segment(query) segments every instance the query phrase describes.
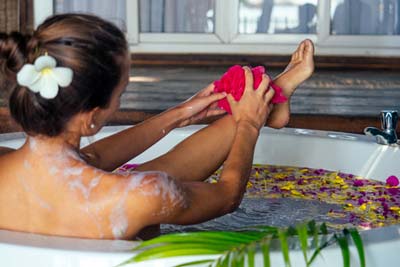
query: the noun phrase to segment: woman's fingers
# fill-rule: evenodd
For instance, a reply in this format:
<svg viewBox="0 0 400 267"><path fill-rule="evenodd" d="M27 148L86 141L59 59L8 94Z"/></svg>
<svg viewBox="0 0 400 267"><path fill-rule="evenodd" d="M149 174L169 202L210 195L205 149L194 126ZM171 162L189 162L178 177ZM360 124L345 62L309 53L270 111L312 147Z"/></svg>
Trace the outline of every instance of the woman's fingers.
<svg viewBox="0 0 400 267"><path fill-rule="evenodd" d="M245 66L246 67L243 67L245 75L245 93L248 89L252 89L254 88L253 85L253 76L252 72L249 67Z"/></svg>
<svg viewBox="0 0 400 267"><path fill-rule="evenodd" d="M264 96L264 100L268 103L270 103L275 93L275 92L271 86L267 92L266 92Z"/></svg>
<svg viewBox="0 0 400 267"><path fill-rule="evenodd" d="M209 84L207 87L206 87L202 89L199 93L199 96L207 96L212 94L214 90L215 86L214 83Z"/></svg>
<svg viewBox="0 0 400 267"><path fill-rule="evenodd" d="M210 109L209 111L208 109L207 116L208 117L220 115L222 115L226 113L226 111L222 109Z"/></svg>
<svg viewBox="0 0 400 267"><path fill-rule="evenodd" d="M269 88L270 80L269 76L265 74L262 75L262 80L258 87L256 92L260 95L263 96L264 96L264 95L268 89Z"/></svg>
<svg viewBox="0 0 400 267"><path fill-rule="evenodd" d="M229 104L231 107L235 105L236 105L237 102L236 101L232 95L230 94L229 93L226 97L228 102L229 102Z"/></svg>
<svg viewBox="0 0 400 267"><path fill-rule="evenodd" d="M224 92L220 93L215 93L205 97L208 101L210 105L211 104L226 97L228 95Z"/></svg>

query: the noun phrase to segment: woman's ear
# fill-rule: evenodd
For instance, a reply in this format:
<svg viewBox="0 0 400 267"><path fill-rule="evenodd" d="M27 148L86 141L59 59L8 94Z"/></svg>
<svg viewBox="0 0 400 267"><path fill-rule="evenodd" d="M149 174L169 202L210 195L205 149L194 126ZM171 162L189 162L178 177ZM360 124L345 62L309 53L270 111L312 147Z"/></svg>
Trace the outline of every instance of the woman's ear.
<svg viewBox="0 0 400 267"><path fill-rule="evenodd" d="M100 108L97 107L92 110L81 114L81 135L84 136L89 136L93 135L98 132L101 127L101 122L96 121L100 116L99 117L100 111L101 113Z"/></svg>

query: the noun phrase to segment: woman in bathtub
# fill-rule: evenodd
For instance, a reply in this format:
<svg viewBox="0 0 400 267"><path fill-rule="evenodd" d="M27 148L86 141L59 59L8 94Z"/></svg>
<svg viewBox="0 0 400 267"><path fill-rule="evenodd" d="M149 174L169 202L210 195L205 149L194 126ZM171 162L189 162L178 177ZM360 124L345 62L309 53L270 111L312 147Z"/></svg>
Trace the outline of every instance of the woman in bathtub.
<svg viewBox="0 0 400 267"><path fill-rule="evenodd" d="M251 170L253 153L260 129L265 124L277 128L285 126L289 119L289 102L272 106L270 102L275 90L269 90L269 79L265 74L257 90L252 89L253 77L249 68L245 68L245 91L241 100L237 103L230 94L214 93L212 84L185 102L135 126L79 150L81 136L95 135L119 107L120 97L129 81L130 64L128 47L123 33L113 25L94 16L66 14L53 16L45 21L29 39L19 34L0 35L1 74L10 94L9 105L12 116L21 126L28 136L25 144L16 151L3 148L0 158L0 229L74 237L116 239L132 239L147 227L163 223L176 224L195 224L234 211L241 202ZM226 97L229 101L232 112L184 140L169 152L139 166L136 171L128 174L120 174L111 172L144 151L175 128L189 125L208 116L220 115L224 112L216 108L216 102ZM297 86L313 73L313 44L307 39L299 45L285 71L274 80L275 84L283 88L283 93L289 98ZM215 184L202 182L222 165L223 171L219 182Z"/></svg>

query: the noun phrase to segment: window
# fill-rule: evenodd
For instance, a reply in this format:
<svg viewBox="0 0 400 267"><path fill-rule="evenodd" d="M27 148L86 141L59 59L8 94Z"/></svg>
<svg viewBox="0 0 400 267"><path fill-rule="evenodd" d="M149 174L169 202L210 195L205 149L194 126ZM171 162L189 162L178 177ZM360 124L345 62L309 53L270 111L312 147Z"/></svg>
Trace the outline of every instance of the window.
<svg viewBox="0 0 400 267"><path fill-rule="evenodd" d="M126 0L114 0L111 5L109 0L95 0L97 1L89 0L55 0L54 5L54 13L61 13L77 12L78 13L83 12L94 13L99 16L112 22L118 26L122 30L126 32Z"/></svg>
<svg viewBox="0 0 400 267"><path fill-rule="evenodd" d="M400 21L399 23L400 16L399 1L393 0L370 0L366 1L358 0L333 0L331 3L331 17L332 21L331 34L334 35L400 35Z"/></svg>
<svg viewBox="0 0 400 267"><path fill-rule="evenodd" d="M94 13L115 23L126 32L132 52L145 53L170 53L245 54L290 54L298 42L306 38L312 39L317 44L317 55L328 55L400 56L400 0L200 0L118 0L114 1L102 0L34 0L36 25L47 16L54 13L73 12L87 12Z"/></svg>
<svg viewBox="0 0 400 267"><path fill-rule="evenodd" d="M304 34L316 34L317 18L317 0L284 1L264 0L240 0L239 5L239 33L251 34L256 33L281 34L283 33Z"/></svg>
<svg viewBox="0 0 400 267"><path fill-rule="evenodd" d="M139 3L140 32L145 33L215 33L214 24L215 0L204 0L200 1L196 0L182 0L178 1L172 0L140 0Z"/></svg>

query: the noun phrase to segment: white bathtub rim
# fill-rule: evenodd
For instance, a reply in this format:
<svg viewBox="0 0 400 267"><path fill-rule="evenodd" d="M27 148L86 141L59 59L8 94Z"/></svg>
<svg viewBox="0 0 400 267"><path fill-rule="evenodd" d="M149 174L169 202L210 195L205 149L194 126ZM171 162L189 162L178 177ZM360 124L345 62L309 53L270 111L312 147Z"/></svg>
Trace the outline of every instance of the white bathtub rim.
<svg viewBox="0 0 400 267"><path fill-rule="evenodd" d="M376 143L374 138L365 135L342 132L334 131L328 131L308 129L298 128L289 128L275 129L267 127L263 127L261 130L260 135L268 133L289 135L293 135L315 137L320 137L324 138L345 140L352 141L358 141L372 143ZM0 144L4 141L8 141L20 139L25 139L27 135L23 132L12 132L8 133L4 133L0 134ZM110 134L119 132L135 125L121 125L119 126L106 126L102 128L101 132ZM186 134L192 133L199 130L208 125L192 125L183 128L179 128L172 131L173 132L181 133Z"/></svg>
<svg viewBox="0 0 400 267"><path fill-rule="evenodd" d="M134 241L110 240L95 240L41 235L0 230L0 253L5 250L9 253L30 252L33 256L42 255L45 261L52 255L56 258L74 261L79 261L79 259L92 260L101 260L109 262L111 267L119 264L133 257L136 254L130 250L140 242ZM368 266L377 266L375 257L384 254L385 258L378 263L397 263L400 259L400 254L395 252L400 245L400 227L396 225L377 229L362 231L361 235L364 241L364 246L366 259ZM324 249L322 253L323 257L317 257L315 266L336 266L341 263L341 253L337 244ZM153 266L170 266L190 260L213 258L218 257L214 255L205 256L179 257L164 259L158 259L140 264L134 264L129 266L150 266L149 264L155 264ZM300 264L301 267L303 263L303 257L300 249L290 250L290 257L292 261ZM281 251L273 249L270 254L272 262L283 264ZM352 266L358 263L356 247L352 244L350 245ZM21 253L20 257L29 256ZM23 240L24 236L28 238Z"/></svg>

